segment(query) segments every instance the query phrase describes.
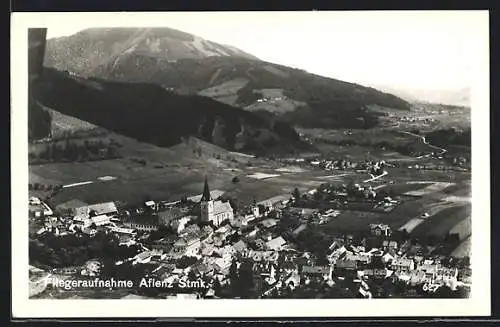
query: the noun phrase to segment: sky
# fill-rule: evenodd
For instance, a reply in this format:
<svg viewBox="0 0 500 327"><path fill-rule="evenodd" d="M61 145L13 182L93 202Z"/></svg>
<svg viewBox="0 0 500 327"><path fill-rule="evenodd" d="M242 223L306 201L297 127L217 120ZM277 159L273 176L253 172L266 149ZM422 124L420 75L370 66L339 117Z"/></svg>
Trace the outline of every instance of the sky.
<svg viewBox="0 0 500 327"><path fill-rule="evenodd" d="M80 30L91 27L118 27L123 26L152 27L165 26L193 34L215 42L234 46L263 60L305 70L312 73L369 86L388 86L402 89L453 90L470 87L474 64L477 59L476 42L484 25L485 12L457 11L351 12L310 11L306 12L212 12L168 13L109 13L55 14L42 22L48 29L48 38L74 34Z"/></svg>

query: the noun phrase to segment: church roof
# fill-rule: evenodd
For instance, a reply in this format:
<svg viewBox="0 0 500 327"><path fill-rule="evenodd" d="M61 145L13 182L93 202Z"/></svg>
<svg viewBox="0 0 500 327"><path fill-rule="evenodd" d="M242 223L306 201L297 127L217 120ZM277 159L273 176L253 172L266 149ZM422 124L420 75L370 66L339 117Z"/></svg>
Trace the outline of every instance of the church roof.
<svg viewBox="0 0 500 327"><path fill-rule="evenodd" d="M214 214L216 215L227 212L232 212L233 210L229 202L215 201L214 204Z"/></svg>
<svg viewBox="0 0 500 327"><path fill-rule="evenodd" d="M209 201L211 200L211 196L207 180L206 176L205 178L204 189L203 194L201 200L202 201Z"/></svg>

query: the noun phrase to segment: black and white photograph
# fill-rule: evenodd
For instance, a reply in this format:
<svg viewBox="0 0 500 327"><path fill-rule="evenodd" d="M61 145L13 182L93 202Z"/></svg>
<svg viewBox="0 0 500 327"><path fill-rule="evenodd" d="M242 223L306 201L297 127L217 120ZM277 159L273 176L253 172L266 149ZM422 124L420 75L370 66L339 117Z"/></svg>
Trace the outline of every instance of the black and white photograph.
<svg viewBox="0 0 500 327"><path fill-rule="evenodd" d="M13 77L12 132L13 201L12 231L14 299L19 299L19 311L46 316L99 315L110 302L126 316L149 314L172 316L208 315L254 314L319 315L440 315L489 314L489 218L489 93L488 12L476 11L364 11L354 12L314 11L300 12L51 13L20 13L13 17Z"/></svg>

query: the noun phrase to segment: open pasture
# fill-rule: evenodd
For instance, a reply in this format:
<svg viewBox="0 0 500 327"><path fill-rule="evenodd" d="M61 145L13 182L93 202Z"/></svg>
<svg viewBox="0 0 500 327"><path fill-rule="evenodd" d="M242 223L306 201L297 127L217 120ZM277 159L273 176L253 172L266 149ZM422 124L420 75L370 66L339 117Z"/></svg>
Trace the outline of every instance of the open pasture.
<svg viewBox="0 0 500 327"><path fill-rule="evenodd" d="M421 224L411 232L416 236L421 236L432 235L440 237L446 235L459 223L463 220L467 219L470 214L470 208L467 206L453 206L455 207L446 208L442 210L433 216L427 219Z"/></svg>
<svg viewBox="0 0 500 327"><path fill-rule="evenodd" d="M450 186L454 185L453 183L443 182L435 182L432 184L419 189L406 192L405 195L416 196L422 196L442 191L443 190Z"/></svg>

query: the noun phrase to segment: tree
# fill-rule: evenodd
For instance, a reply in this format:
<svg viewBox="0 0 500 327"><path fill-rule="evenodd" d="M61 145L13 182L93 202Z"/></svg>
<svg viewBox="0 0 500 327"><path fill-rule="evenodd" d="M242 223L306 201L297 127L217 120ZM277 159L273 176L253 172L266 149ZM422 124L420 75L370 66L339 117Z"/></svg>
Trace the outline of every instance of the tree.
<svg viewBox="0 0 500 327"><path fill-rule="evenodd" d="M213 283L213 287L215 295L220 298L222 289L220 282L218 278L215 278Z"/></svg>
<svg viewBox="0 0 500 327"><path fill-rule="evenodd" d="M239 294L238 293L239 287L238 283L239 279L238 272L237 263L235 259L233 259L229 271L229 276L230 284L233 295Z"/></svg>
<svg viewBox="0 0 500 327"><path fill-rule="evenodd" d="M251 297L254 287L254 278L252 266L252 263L248 261L244 261L240 266L239 274L239 278L241 297L246 298Z"/></svg>
<svg viewBox="0 0 500 327"><path fill-rule="evenodd" d="M232 182L236 184L237 182L238 184L239 180L238 176L234 176L236 177L233 177Z"/></svg>

